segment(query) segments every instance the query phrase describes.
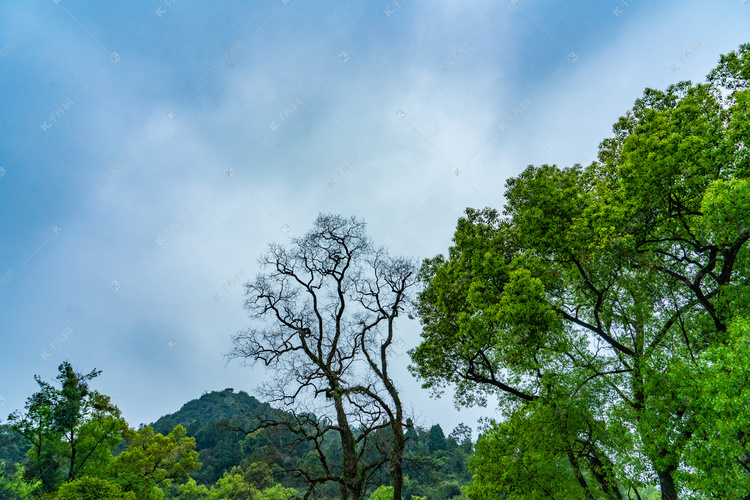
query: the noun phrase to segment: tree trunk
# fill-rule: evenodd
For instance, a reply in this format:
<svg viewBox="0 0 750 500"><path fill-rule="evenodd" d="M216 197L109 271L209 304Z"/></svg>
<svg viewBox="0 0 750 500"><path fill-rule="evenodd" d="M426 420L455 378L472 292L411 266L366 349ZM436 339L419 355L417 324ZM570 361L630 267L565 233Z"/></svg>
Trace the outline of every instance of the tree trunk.
<svg viewBox="0 0 750 500"><path fill-rule="evenodd" d="M604 453L597 449L593 449L588 460L593 474L607 498L615 500L625 500L617 485L617 483L611 473L613 465L609 459Z"/></svg>
<svg viewBox="0 0 750 500"><path fill-rule="evenodd" d="M343 483L340 488L340 492L341 500L362 500L364 493L364 481L359 472L356 450L356 444L354 436L349 425L347 415L343 403L341 395L336 393L334 388L333 394L337 416L337 421L342 447L342 473Z"/></svg>
<svg viewBox="0 0 750 500"><path fill-rule="evenodd" d="M587 500L595 500L584 477L581 470L578 460L572 452L568 452L568 459L572 467L577 480L579 484L583 490L584 494L584 498Z"/></svg>
<svg viewBox="0 0 750 500"><path fill-rule="evenodd" d="M393 323L395 316L391 316L388 322L388 342L382 345L380 355L381 362L380 371L374 366L376 372L381 379L387 391L392 398L395 411L395 415L389 410L388 412L390 416L393 441L393 445L389 459L388 468L393 490L393 500L402 500L403 478L403 457L405 449L404 420L403 409L398 390L391 379L388 375L387 355L386 348L394 336Z"/></svg>
<svg viewBox="0 0 750 500"><path fill-rule="evenodd" d="M77 445L75 437L73 435L73 431L71 431L71 450L70 463L68 475L68 481L73 481L75 478L75 471L76 451Z"/></svg>
<svg viewBox="0 0 750 500"><path fill-rule="evenodd" d="M678 496L673 476L672 475L675 469L672 465L664 469L657 470L657 474L660 483L661 497L662 500L678 500Z"/></svg>
<svg viewBox="0 0 750 500"><path fill-rule="evenodd" d="M391 455L389 458L388 466L391 479L391 484L393 488L393 500L402 500L403 478L403 456L405 448L405 440L402 423L400 421L391 423L394 441Z"/></svg>

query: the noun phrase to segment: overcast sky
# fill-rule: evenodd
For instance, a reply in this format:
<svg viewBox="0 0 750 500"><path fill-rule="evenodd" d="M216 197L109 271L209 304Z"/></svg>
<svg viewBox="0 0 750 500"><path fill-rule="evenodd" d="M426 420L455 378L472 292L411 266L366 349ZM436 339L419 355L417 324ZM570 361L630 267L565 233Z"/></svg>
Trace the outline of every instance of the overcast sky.
<svg viewBox="0 0 750 500"><path fill-rule="evenodd" d="M288 0L198 2L183 0L115 1L49 0L0 0L0 420L16 409L37 389L33 374L51 381L65 358L82 371L103 370L93 387L113 397L131 426L151 422L205 392L230 387L252 393L265 371L224 360L232 334L250 323L242 304L242 284L258 272L256 261L270 241L283 243L307 231L319 211L363 218L373 239L396 253L423 259L447 251L458 218L466 207L502 207L505 180L530 164L589 164L614 123L648 87L662 88L682 80L701 81L722 55L750 41L750 3L746 0L667 1L609 0L388 1L348 2ZM474 427L486 409L454 410L450 391L443 400L433 401L408 374L406 350L418 344L419 324L402 322L401 386L422 424L441 423L447 434L459 421Z"/></svg>

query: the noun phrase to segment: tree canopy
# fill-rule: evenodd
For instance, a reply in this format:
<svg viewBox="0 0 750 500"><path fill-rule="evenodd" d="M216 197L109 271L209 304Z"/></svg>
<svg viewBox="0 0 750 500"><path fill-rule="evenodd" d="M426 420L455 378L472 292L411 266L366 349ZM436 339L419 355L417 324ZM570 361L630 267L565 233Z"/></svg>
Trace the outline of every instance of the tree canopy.
<svg viewBox="0 0 750 500"><path fill-rule="evenodd" d="M682 82L662 91L649 89L614 126L614 136L601 142L598 160L585 167L532 166L506 183L504 211L468 209L458 224L449 254L425 260L419 275L424 286L417 303L425 340L411 352L413 372L437 392L450 383L460 404L482 404L497 395L505 420L491 425L478 446L473 465L476 476L470 492L478 498L493 498L501 491L513 498L548 498L552 490L566 498L619 498L655 482L665 500L696 494L710 497L723 479L732 478L723 498L743 498L749 494L745 430L730 427L717 438L706 431L705 411L717 397L697 389L693 382L714 369L710 357L729 342L748 312L750 189L750 44L723 57L705 84ZM739 422L740 408L723 405L726 421Z"/></svg>
<svg viewBox="0 0 750 500"><path fill-rule="evenodd" d="M122 441L127 425L116 406L111 401L109 397L91 389L88 383L101 372L93 369L89 374L77 372L69 362L65 361L59 367L59 373L56 379L62 387L58 388L36 376L40 390L27 399L24 412L13 412L9 417L10 426L30 443L28 473L33 479L41 481L43 491L55 491L63 481L71 481L82 475L103 469L111 457L111 450Z"/></svg>

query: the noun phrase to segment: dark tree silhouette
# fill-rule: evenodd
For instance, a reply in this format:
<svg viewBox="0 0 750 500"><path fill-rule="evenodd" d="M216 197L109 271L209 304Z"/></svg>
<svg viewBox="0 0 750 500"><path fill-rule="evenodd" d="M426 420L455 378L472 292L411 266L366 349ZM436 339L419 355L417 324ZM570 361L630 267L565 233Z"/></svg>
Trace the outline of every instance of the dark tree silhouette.
<svg viewBox="0 0 750 500"><path fill-rule="evenodd" d="M293 239L290 249L274 243L259 261L264 271L246 285L246 308L257 321L247 329L234 335L229 358L239 358L251 363L261 362L276 369L274 380L261 386L260 391L269 401L281 404L298 415L297 419L274 422L264 420L260 425L285 427L316 443L321 442L322 435L332 431L339 435L341 447L341 464L330 464L321 446L315 445L320 464L316 474L297 470L310 484L309 496L318 484L330 481L339 483L340 498L359 500L366 494L368 478L387 462L396 500L400 500L402 487L405 417L397 387L389 371L389 356L396 343L394 323L411 303L410 293L416 282L417 264L411 259L390 256L385 249L375 247L366 234L364 221L321 213L310 231L302 237ZM388 443L382 442L382 429L390 429ZM322 415L315 423L301 415Z"/></svg>

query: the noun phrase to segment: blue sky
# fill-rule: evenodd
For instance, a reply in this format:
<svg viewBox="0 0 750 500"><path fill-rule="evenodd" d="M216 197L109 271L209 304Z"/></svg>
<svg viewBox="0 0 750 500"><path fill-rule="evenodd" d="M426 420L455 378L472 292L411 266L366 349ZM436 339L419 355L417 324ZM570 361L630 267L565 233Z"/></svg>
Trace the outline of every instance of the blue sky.
<svg viewBox="0 0 750 500"><path fill-rule="evenodd" d="M395 253L424 258L447 251L457 219L466 207L502 206L505 180L530 164L554 163L563 166L590 162L614 123L648 87L661 88L681 80L701 81L722 55L750 41L750 2L739 0L642 2L633 0L566 1L515 0L448 2L405 0L350 2L287 0L197 2L182 0L140 1L0 0L0 199L0 418L21 407L36 387L33 374L52 380L61 361L69 359L81 370L102 369L94 387L114 397L131 426L151 422L207 391L229 388L250 391L268 375L262 369L224 360L231 334L249 324L242 306L242 283L257 274L256 261L268 243L304 234L320 211L365 218L371 237ZM454 410L450 394L436 402L408 375L406 350L418 344L419 324L402 322L401 385L419 421L428 426L439 421L448 433L459 421L473 426L492 409Z"/></svg>

